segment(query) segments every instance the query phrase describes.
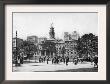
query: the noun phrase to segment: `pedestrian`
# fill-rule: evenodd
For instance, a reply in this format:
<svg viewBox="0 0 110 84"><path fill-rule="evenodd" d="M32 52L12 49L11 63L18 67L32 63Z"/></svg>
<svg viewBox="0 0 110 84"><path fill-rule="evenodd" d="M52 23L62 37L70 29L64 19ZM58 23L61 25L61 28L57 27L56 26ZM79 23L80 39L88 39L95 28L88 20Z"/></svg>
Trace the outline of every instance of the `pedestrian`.
<svg viewBox="0 0 110 84"><path fill-rule="evenodd" d="M77 65L77 59L75 59L74 62L75 65Z"/></svg>
<svg viewBox="0 0 110 84"><path fill-rule="evenodd" d="M20 63L23 64L23 53L20 53Z"/></svg>
<svg viewBox="0 0 110 84"><path fill-rule="evenodd" d="M44 61L45 63L46 56L44 57Z"/></svg>
<svg viewBox="0 0 110 84"><path fill-rule="evenodd" d="M48 56L47 59L47 63L48 65L49 58Z"/></svg>
<svg viewBox="0 0 110 84"><path fill-rule="evenodd" d="M74 60L75 65L77 65L78 61L78 57L77 56Z"/></svg>
<svg viewBox="0 0 110 84"><path fill-rule="evenodd" d="M41 63L41 57L39 57L39 63Z"/></svg>
<svg viewBox="0 0 110 84"><path fill-rule="evenodd" d="M94 67L97 67L98 69L98 57L96 55L94 58Z"/></svg>
<svg viewBox="0 0 110 84"><path fill-rule="evenodd" d="M91 55L90 60L92 66L93 64L93 57Z"/></svg>
<svg viewBox="0 0 110 84"><path fill-rule="evenodd" d="M43 64L43 58L42 56L41 61Z"/></svg>
<svg viewBox="0 0 110 84"><path fill-rule="evenodd" d="M69 61L69 57L67 55L66 60L66 66L67 66Z"/></svg>
<svg viewBox="0 0 110 84"><path fill-rule="evenodd" d="M20 66L20 55L18 55L18 61L17 59L18 63L18 66Z"/></svg>
<svg viewBox="0 0 110 84"><path fill-rule="evenodd" d="M54 56L52 59L52 65L54 62Z"/></svg>
<svg viewBox="0 0 110 84"><path fill-rule="evenodd" d="M65 56L63 59L64 65L65 63Z"/></svg>

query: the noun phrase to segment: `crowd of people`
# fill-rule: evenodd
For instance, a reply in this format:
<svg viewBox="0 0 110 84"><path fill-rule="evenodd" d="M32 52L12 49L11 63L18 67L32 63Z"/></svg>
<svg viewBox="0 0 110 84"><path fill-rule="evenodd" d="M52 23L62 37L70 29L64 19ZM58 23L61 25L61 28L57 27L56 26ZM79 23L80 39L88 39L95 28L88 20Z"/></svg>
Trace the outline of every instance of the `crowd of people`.
<svg viewBox="0 0 110 84"><path fill-rule="evenodd" d="M94 64L94 67L98 67L98 57L96 54L95 56L91 56L84 58L85 57L79 58L78 56L71 58L68 57L70 56L52 56L54 57L46 56L39 56L38 60L40 64L41 63L46 62L47 64L51 63L49 62L50 60L52 64L58 64L62 62L67 66L70 61L74 63L74 65L77 65L80 61L80 63L87 62L91 62L91 64ZM23 64L24 58L23 57L23 53L21 53L15 58L15 62L16 66L20 66L20 64Z"/></svg>
<svg viewBox="0 0 110 84"><path fill-rule="evenodd" d="M41 57L40 55L39 59L39 63L42 63L46 61L46 62L48 65L50 60L52 64L58 64L62 62L65 64L66 64L67 67L68 63L68 62L70 62L70 60L69 56L64 57L56 56L52 57L52 58L48 56L47 57L45 56ZM72 60L72 61L76 66L80 61L81 63L86 62L91 62L91 65L94 64L94 67L98 67L98 57L96 56L92 57L82 58L74 57Z"/></svg>

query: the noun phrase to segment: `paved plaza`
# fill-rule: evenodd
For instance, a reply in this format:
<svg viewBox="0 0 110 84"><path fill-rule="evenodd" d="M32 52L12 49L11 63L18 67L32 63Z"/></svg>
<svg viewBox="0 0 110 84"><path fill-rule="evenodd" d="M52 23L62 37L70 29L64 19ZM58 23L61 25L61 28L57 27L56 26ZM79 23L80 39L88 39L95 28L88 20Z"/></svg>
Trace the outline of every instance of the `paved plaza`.
<svg viewBox="0 0 110 84"><path fill-rule="evenodd" d="M13 72L60 72L58 71L63 72L68 72L66 71L70 72L74 71L72 72L76 71L79 72L77 70L81 71L82 68L84 70L82 71L88 72L90 72L87 70L95 68L94 67L94 65L89 62L78 63L77 65L73 65L75 64L73 62L69 62L67 66L65 65L67 64L62 63L64 62L57 64L52 64L52 63L50 60L48 65L46 62L42 63L25 63L20 66L15 67L14 65L13 68ZM95 69L95 72L99 71L97 70L99 69ZM91 70L90 71L92 72Z"/></svg>

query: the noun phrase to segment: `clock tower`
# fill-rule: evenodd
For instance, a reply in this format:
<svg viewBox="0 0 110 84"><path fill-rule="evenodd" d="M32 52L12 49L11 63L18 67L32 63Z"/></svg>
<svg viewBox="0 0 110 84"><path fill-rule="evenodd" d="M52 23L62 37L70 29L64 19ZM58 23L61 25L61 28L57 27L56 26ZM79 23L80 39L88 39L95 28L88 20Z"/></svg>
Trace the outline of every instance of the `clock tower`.
<svg viewBox="0 0 110 84"><path fill-rule="evenodd" d="M49 33L50 39L55 39L55 34L53 24L52 22Z"/></svg>

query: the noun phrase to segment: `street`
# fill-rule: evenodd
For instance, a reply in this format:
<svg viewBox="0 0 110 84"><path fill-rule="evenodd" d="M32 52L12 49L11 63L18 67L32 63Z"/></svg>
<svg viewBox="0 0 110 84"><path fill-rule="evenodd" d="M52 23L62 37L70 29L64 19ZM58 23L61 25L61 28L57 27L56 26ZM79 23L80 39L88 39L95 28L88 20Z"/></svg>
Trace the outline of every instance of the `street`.
<svg viewBox="0 0 110 84"><path fill-rule="evenodd" d="M98 72L98 68L94 68L94 65L89 62L85 62L81 63L80 62L76 65L75 66L73 62L69 62L67 66L65 65L67 64L62 63L64 62L57 64L52 64L52 63L50 60L48 65L47 62L43 63L25 63L20 65L22 66L16 66L18 67L14 66L13 67L13 72Z"/></svg>

